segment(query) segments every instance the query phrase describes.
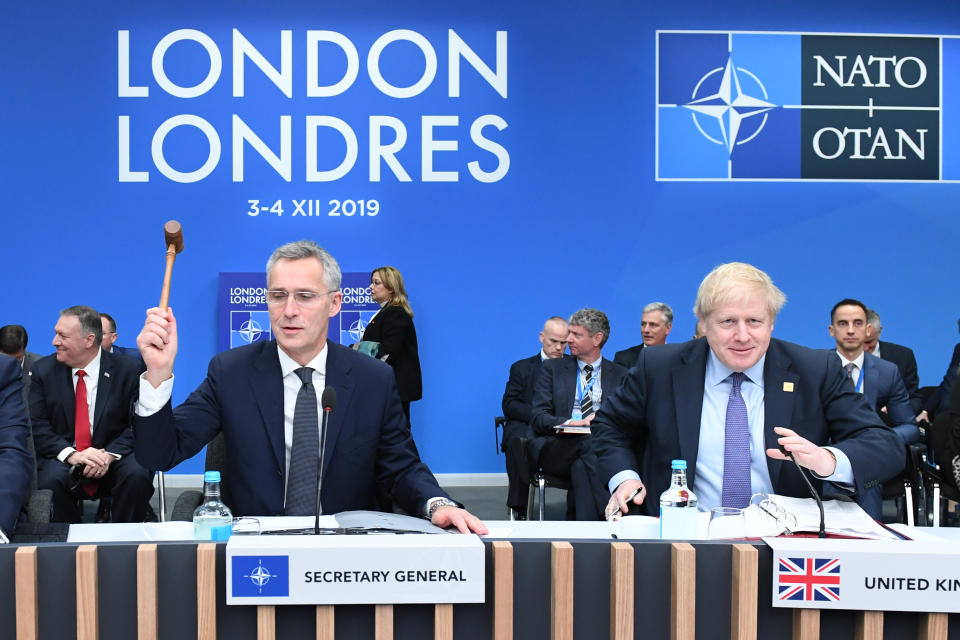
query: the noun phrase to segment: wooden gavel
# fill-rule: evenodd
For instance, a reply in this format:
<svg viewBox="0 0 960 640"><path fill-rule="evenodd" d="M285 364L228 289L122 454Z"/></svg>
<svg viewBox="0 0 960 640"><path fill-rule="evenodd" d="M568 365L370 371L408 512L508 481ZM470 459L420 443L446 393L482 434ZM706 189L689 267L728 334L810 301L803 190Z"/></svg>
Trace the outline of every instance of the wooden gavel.
<svg viewBox="0 0 960 640"><path fill-rule="evenodd" d="M169 220L164 225L165 242L167 247L166 256L166 265L164 278L159 307L162 311L166 311L168 307L169 297L173 266L177 255L183 250L183 233L181 224L174 220Z"/></svg>

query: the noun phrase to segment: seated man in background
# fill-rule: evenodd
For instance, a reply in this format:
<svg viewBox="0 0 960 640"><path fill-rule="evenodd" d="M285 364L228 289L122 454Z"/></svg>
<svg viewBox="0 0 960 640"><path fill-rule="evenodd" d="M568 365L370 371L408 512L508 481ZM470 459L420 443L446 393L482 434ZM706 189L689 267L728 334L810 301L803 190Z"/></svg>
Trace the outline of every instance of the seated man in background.
<svg viewBox="0 0 960 640"><path fill-rule="evenodd" d="M143 364L142 359L138 350L133 348L123 347L115 344L118 336L116 323L112 316L104 312L100 312L101 322L102 320L103 337L101 343L102 349L106 352L131 357Z"/></svg>
<svg viewBox="0 0 960 640"><path fill-rule="evenodd" d="M612 496L607 511L618 507L625 513L646 501L646 514L658 515L658 496L670 485L671 459L686 459L688 479L703 511L720 506L746 508L752 494L760 492L807 498L809 490L795 467L777 447L781 444L800 465L814 471L816 488L825 480L859 493L900 472L905 462L899 440L849 383L835 355L771 338L774 322L786 298L765 272L743 262L719 265L701 282L694 310L706 338L643 351L637 365L628 374L619 390L604 403L592 424L593 447ZM638 490L629 506L626 499Z"/></svg>
<svg viewBox="0 0 960 640"><path fill-rule="evenodd" d="M904 446L918 442L920 437L907 391L896 365L865 352L863 346L867 323L867 311L862 302L852 299L846 299L837 303L831 311L830 335L835 339L837 355L855 390L864 395L869 405L883 418L885 414Z"/></svg>
<svg viewBox="0 0 960 640"><path fill-rule="evenodd" d="M27 448L28 427L26 411L21 392L22 376L20 365L15 359L0 354L0 542L8 542L12 534L27 493L33 471L33 462Z"/></svg>
<svg viewBox="0 0 960 640"><path fill-rule="evenodd" d="M867 326L867 309L859 300L845 299L836 304L831 311L831 324L828 329L836 344L836 353L855 391L860 392L882 420L890 425L901 441L904 459L907 445L920 441L920 431L914 420L914 412L909 402L909 397L896 365L865 352L863 346ZM857 502L869 513L882 513L883 492L881 485L863 491L857 498Z"/></svg>
<svg viewBox="0 0 960 640"><path fill-rule="evenodd" d="M223 499L236 515L314 515L319 501L322 514L376 508L376 485L389 486L393 499L409 513L423 515L440 527L455 526L463 532L487 533L483 523L451 500L416 453L390 365L327 340L329 319L338 313L342 304L341 271L335 259L312 241L299 241L279 247L267 262L267 302L274 339L218 353L210 362L207 377L184 403L172 409L173 366L178 347L177 325L172 310L150 309L138 342L147 370L141 379L134 419L137 452L152 467L165 471L197 453L221 431L229 467L222 484ZM330 412L323 456L320 450L320 400L326 387L335 389L336 407Z"/></svg>
<svg viewBox="0 0 960 640"><path fill-rule="evenodd" d="M641 328L642 340L641 344L615 353L614 362L629 370L638 360L641 350L646 346L653 346L665 344L667 337L672 329L673 312L670 306L661 302L651 302L643 308L641 319Z"/></svg>
<svg viewBox="0 0 960 640"><path fill-rule="evenodd" d="M883 329L881 319L878 313L872 309L867 309L867 322L863 347L864 351L896 365L906 388L914 415L918 415L922 410L923 398L919 391L919 382L917 362L914 353L910 348L894 343L879 340Z"/></svg>
<svg viewBox="0 0 960 640"><path fill-rule="evenodd" d="M626 372L625 368L601 357L601 352L610 335L610 326L606 315L599 310L586 308L575 312L569 319L568 345L573 358L552 359L543 363L535 384L531 426L536 437L528 448L531 460L552 476L571 480L571 489L567 495L567 519L598 520L606 495L596 476L595 462L590 445L590 435L566 434L554 428L561 425L586 426L591 424L599 407L617 389Z"/></svg>
<svg viewBox="0 0 960 640"><path fill-rule="evenodd" d="M108 495L112 497L112 521L117 522L142 522L152 515L149 500L153 492L152 473L140 464L133 452L133 438L130 425L130 406L137 393L140 368L136 360L104 352L101 348L102 324L98 313L88 306L74 306L63 311L55 327L54 345L57 353L43 358L33 366L29 407L38 465L38 488L53 490L53 520L63 522L80 522L82 513L80 503L81 493L90 498Z"/></svg>
<svg viewBox="0 0 960 640"><path fill-rule="evenodd" d="M507 421L503 428L502 450L505 454L508 479L508 490L507 505L522 517L526 517L527 487L520 486L517 466L519 462L515 460L511 448L511 442L521 438L532 439L533 435L530 425L534 385L543 361L563 357L567 346L568 326L566 320L558 316L553 316L545 322L538 338L542 346L539 354L519 360L511 365L508 379L502 400L502 412Z"/></svg>
<svg viewBox="0 0 960 640"><path fill-rule="evenodd" d="M7 325L0 328L0 353L15 358L20 364L23 374L23 397L25 405L28 401L29 393L30 374L34 363L41 358L38 354L26 351L28 340L28 335L24 327L20 325Z"/></svg>

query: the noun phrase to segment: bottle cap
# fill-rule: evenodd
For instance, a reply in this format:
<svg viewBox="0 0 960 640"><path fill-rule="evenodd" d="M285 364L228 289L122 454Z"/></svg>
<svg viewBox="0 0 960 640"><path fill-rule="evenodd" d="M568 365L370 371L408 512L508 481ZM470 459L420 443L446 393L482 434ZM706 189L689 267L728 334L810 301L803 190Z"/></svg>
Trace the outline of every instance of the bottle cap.
<svg viewBox="0 0 960 640"><path fill-rule="evenodd" d="M672 460L671 464L671 468L675 470L678 469L686 469L687 465L686 461L681 459Z"/></svg>
<svg viewBox="0 0 960 640"><path fill-rule="evenodd" d="M215 482L217 483L221 482L221 476L219 471L206 471L204 475L204 482L207 483Z"/></svg>

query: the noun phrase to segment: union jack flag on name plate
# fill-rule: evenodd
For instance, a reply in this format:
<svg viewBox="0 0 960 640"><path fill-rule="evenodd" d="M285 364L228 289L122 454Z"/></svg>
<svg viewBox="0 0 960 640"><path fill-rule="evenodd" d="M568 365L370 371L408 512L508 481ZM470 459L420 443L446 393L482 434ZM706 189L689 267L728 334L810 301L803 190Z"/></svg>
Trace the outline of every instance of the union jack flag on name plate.
<svg viewBox="0 0 960 640"><path fill-rule="evenodd" d="M780 557L778 565L778 578L779 600L822 601L840 601L840 564L838 558L792 558Z"/></svg>

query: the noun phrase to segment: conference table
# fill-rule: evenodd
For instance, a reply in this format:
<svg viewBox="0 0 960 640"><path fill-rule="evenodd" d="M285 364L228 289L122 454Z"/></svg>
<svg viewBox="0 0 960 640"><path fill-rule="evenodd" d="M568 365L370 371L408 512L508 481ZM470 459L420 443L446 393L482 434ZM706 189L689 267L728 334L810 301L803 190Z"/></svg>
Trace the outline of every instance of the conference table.
<svg viewBox="0 0 960 640"><path fill-rule="evenodd" d="M671 541L614 538L608 523L489 521L490 535L483 537L485 572L485 602L480 604L250 605L226 605L225 543L197 543L189 539L189 523L156 523L140 525L74 525L67 542L0 545L0 639L154 640L315 638L322 639L520 639L731 638L858 639L904 638L935 639L960 638L960 614L774 608L772 604L772 552L763 541ZM918 539L960 541L959 529L912 528Z"/></svg>

